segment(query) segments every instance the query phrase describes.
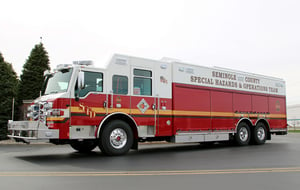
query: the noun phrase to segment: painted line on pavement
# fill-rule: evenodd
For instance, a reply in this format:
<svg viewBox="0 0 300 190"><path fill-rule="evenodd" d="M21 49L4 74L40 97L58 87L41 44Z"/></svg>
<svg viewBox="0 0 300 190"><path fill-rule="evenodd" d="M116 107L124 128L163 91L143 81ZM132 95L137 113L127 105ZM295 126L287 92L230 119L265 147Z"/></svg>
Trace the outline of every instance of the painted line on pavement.
<svg viewBox="0 0 300 190"><path fill-rule="evenodd" d="M109 172L0 172L0 177L59 177L63 176L68 177L79 177L92 176L96 177L101 176L159 176L182 175L207 175L230 174L245 174L268 173L283 173L300 172L300 167L292 167L290 168L266 168L244 169L236 169L214 170L188 170L160 171L131 171Z"/></svg>

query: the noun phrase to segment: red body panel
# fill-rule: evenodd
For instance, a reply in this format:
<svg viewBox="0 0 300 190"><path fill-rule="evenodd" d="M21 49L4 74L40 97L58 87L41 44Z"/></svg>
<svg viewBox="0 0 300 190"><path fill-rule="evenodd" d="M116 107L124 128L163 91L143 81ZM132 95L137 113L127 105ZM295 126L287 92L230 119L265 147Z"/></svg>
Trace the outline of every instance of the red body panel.
<svg viewBox="0 0 300 190"><path fill-rule="evenodd" d="M228 113L233 113L233 93L220 91L215 91L211 90L211 110L213 113L211 118L212 120L212 129L215 130L233 130L234 126L234 121L232 116L228 116Z"/></svg>
<svg viewBox="0 0 300 190"><path fill-rule="evenodd" d="M71 108L71 124L72 126L79 125L94 125L98 126L105 115L104 103L106 99L106 95L102 94L94 94L90 93L86 98L80 99L80 101L75 101L73 98L71 104L72 108L76 107L78 109L72 110Z"/></svg>
<svg viewBox="0 0 300 190"><path fill-rule="evenodd" d="M135 96L96 94L90 93L87 97L83 98L78 101L66 99L58 99L53 102L53 109L66 109L70 108L70 117L60 121L49 122L49 126L54 129L60 129L60 139L69 139L69 126L83 126L88 125L99 126L102 120L110 114L116 112L120 112L130 115L134 120L138 126L156 126L156 131L155 136L170 136L175 135L177 131L234 131L239 120L244 117L250 119L254 126L259 118L263 117L269 122L271 130L276 129L282 129L286 128L286 108L284 96L273 96L265 94L252 93L248 93L240 91L228 90L173 83L172 88L172 99L151 97ZM142 100L147 103L144 105L139 105ZM144 106L148 107L143 113L142 109ZM108 108L104 107L106 104Z"/></svg>
<svg viewBox="0 0 300 190"><path fill-rule="evenodd" d="M248 113L252 111L252 98L250 94L234 93L233 94L233 111L236 113Z"/></svg>
<svg viewBox="0 0 300 190"><path fill-rule="evenodd" d="M231 131L235 130L237 122L244 117L250 119L254 126L258 119L262 116L267 119L270 125L270 129L286 129L286 123L285 96L275 96L264 94L242 92L242 91L227 90L215 88L202 87L190 85L178 84L173 84L173 109L177 111L180 110L189 111L183 116L179 114L174 114L174 131L193 131L214 130L212 131L227 130ZM191 112L191 116L187 114ZM210 112L210 116L207 112Z"/></svg>
<svg viewBox="0 0 300 190"><path fill-rule="evenodd" d="M70 118L63 118L62 120L52 121L47 122L49 128L52 129L59 129L59 138L62 139L69 139L69 134ZM59 99L55 99L53 102L53 109L68 109L70 106L70 99L65 98L61 98Z"/></svg>
<svg viewBox="0 0 300 190"><path fill-rule="evenodd" d="M210 91L201 88L196 86L192 87L180 84L173 84L173 110L179 111L177 115L176 112L173 116L174 120L173 119L174 134L177 131L189 131L202 130L206 130L206 131L211 129L211 118L210 114L211 110L211 100ZM191 115L190 116L188 111L195 114ZM197 112L202 112L202 114L197 114Z"/></svg>
<svg viewBox="0 0 300 190"><path fill-rule="evenodd" d="M252 95L252 112L261 113L267 113L269 112L268 105L268 96L258 95Z"/></svg>

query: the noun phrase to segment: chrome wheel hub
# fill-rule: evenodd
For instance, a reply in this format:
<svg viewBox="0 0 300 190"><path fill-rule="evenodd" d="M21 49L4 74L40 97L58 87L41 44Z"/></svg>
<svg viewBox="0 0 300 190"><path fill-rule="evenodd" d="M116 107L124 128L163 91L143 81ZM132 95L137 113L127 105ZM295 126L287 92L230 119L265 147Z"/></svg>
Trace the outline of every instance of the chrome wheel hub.
<svg viewBox="0 0 300 190"><path fill-rule="evenodd" d="M246 142L248 139L249 134L247 129L245 128L241 128L239 131L239 136L241 141Z"/></svg>
<svg viewBox="0 0 300 190"><path fill-rule="evenodd" d="M259 129L258 127L257 134L257 138L260 140L264 140L265 138L265 134L266 136L265 131L261 126Z"/></svg>
<svg viewBox="0 0 300 190"><path fill-rule="evenodd" d="M113 130L110 135L110 142L111 146L115 148L116 149L120 149L122 148L126 145L127 141L127 135L125 131L126 130L124 130L120 128L117 128Z"/></svg>

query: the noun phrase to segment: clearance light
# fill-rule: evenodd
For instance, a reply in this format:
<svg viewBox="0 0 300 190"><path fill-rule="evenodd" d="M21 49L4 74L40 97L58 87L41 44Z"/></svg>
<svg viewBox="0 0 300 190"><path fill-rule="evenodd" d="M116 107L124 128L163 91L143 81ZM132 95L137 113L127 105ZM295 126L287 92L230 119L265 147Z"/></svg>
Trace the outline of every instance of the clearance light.
<svg viewBox="0 0 300 190"><path fill-rule="evenodd" d="M52 109L54 110L49 110L47 115L52 116L63 116L64 115L64 111L62 110L56 109Z"/></svg>

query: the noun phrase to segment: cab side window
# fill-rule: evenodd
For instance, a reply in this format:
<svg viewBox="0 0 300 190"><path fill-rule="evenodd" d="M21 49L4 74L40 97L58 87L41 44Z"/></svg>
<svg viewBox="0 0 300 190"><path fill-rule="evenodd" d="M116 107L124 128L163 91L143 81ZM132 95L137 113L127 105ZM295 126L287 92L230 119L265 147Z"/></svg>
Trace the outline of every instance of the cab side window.
<svg viewBox="0 0 300 190"><path fill-rule="evenodd" d="M128 93L128 77L126 76L114 75L112 79L113 79L113 92L114 94L118 94L127 95Z"/></svg>
<svg viewBox="0 0 300 190"><path fill-rule="evenodd" d="M87 95L90 92L103 92L103 73L101 73L85 71L84 74L84 80L85 86L79 93L79 97L83 97Z"/></svg>
<svg viewBox="0 0 300 190"><path fill-rule="evenodd" d="M134 69L134 79L133 84L134 82L133 94L136 95L144 95L151 96L152 94L152 72L148 70L136 69Z"/></svg>

